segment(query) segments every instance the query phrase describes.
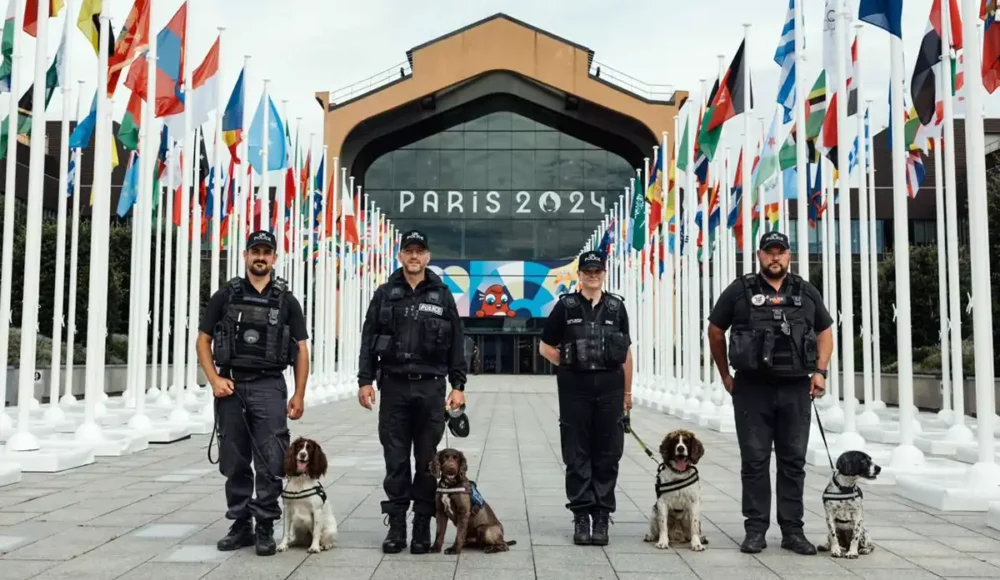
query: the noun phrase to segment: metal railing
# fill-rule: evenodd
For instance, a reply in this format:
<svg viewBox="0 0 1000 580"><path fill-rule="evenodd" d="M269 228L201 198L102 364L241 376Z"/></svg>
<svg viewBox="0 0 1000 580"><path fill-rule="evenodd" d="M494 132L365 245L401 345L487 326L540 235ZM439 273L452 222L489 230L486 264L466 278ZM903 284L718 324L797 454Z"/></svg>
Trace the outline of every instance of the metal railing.
<svg viewBox="0 0 1000 580"><path fill-rule="evenodd" d="M672 100L674 93L674 86L664 84L649 84L629 75L595 61L590 66L589 74L593 77L604 81L628 92L651 101L661 101L666 102Z"/></svg>
<svg viewBox="0 0 1000 580"><path fill-rule="evenodd" d="M412 75L412 69L408 61L404 61L367 78L329 93L329 101L331 106L335 106L372 92L399 80L407 78Z"/></svg>

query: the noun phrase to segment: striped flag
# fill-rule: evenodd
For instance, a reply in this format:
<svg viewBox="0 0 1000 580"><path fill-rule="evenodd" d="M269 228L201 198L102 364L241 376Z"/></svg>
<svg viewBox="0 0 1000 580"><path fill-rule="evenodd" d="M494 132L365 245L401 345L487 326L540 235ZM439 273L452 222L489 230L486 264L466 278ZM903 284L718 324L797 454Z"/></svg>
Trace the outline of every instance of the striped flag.
<svg viewBox="0 0 1000 580"><path fill-rule="evenodd" d="M784 123L791 122L793 117L792 113L795 105L795 62L796 58L795 45L795 0L790 0L786 18L774 57L775 63L782 68L778 86L777 103L784 108Z"/></svg>

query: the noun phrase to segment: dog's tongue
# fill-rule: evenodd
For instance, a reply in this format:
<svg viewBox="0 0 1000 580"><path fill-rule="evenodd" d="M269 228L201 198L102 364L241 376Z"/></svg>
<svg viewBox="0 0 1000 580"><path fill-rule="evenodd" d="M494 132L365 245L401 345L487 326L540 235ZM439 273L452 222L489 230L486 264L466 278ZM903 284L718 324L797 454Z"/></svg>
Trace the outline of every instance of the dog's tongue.
<svg viewBox="0 0 1000 580"><path fill-rule="evenodd" d="M675 462L678 469L678 470L682 471L686 470L686 460L684 459L676 459Z"/></svg>
<svg viewBox="0 0 1000 580"><path fill-rule="evenodd" d="M301 472L305 472L307 466L306 462L298 461L297 464L297 469Z"/></svg>

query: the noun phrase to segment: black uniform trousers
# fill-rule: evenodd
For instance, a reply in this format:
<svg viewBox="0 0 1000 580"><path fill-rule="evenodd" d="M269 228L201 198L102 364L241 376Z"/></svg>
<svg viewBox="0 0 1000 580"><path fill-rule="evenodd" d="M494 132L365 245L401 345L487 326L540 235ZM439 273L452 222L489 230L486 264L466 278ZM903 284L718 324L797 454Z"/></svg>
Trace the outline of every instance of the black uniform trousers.
<svg viewBox="0 0 1000 580"><path fill-rule="evenodd" d="M383 484L386 500L381 503L382 513L387 514L405 513L412 503L412 512L432 517L435 513L435 491L437 483L428 468L437 453L437 447L444 434L445 422L444 408L446 392L446 381L444 377L419 378L411 379L406 375L383 374L378 382L382 400L379 409L378 435L383 451L386 471ZM414 460L413 472L410 465L411 450Z"/></svg>
<svg viewBox="0 0 1000 580"><path fill-rule="evenodd" d="M226 479L225 489L228 509L225 517L231 520L249 520L251 516L258 521L273 521L281 517L279 502L284 474L283 460L291 441L287 420L288 388L284 377L277 375L263 375L250 380L234 380L235 389L233 395L215 399L219 441L219 471Z"/></svg>
<svg viewBox="0 0 1000 580"><path fill-rule="evenodd" d="M811 397L810 392L810 378L776 379L742 376L737 373L732 394L736 428L741 456L742 506L745 531L766 533L770 523L771 487L769 470L772 444L776 460L776 475L777 521L784 536L803 533L803 498L806 456L810 426Z"/></svg>
<svg viewBox="0 0 1000 580"><path fill-rule="evenodd" d="M615 490L624 444L624 371L577 371L560 368L557 375L560 432L562 456L565 467L565 487L568 502L565 506L575 513L601 511L612 514L616 508Z"/></svg>

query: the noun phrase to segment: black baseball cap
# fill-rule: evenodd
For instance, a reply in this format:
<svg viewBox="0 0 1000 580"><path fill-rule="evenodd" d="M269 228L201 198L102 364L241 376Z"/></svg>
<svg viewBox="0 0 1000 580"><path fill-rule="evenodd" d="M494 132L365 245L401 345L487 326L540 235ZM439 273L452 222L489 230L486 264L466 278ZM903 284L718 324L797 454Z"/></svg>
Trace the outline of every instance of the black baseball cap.
<svg viewBox="0 0 1000 580"><path fill-rule="evenodd" d="M586 251L579 256L578 265L578 270L583 270L589 268L597 268L601 270L606 270L605 258L603 253L596 251Z"/></svg>
<svg viewBox="0 0 1000 580"><path fill-rule="evenodd" d="M261 245L265 245L273 249L277 249L275 236L271 232L264 230L259 230L250 234L247 239L246 247L249 249L254 246Z"/></svg>
<svg viewBox="0 0 1000 580"><path fill-rule="evenodd" d="M400 250L404 249L411 244L417 244L422 246L426 249L429 249L428 237L423 232L413 229L402 234L400 244Z"/></svg>
<svg viewBox="0 0 1000 580"><path fill-rule="evenodd" d="M765 250L772 246L778 246L785 250L790 250L790 245L788 237L784 234L776 231L771 232L767 232L761 236L759 248L761 250Z"/></svg>

